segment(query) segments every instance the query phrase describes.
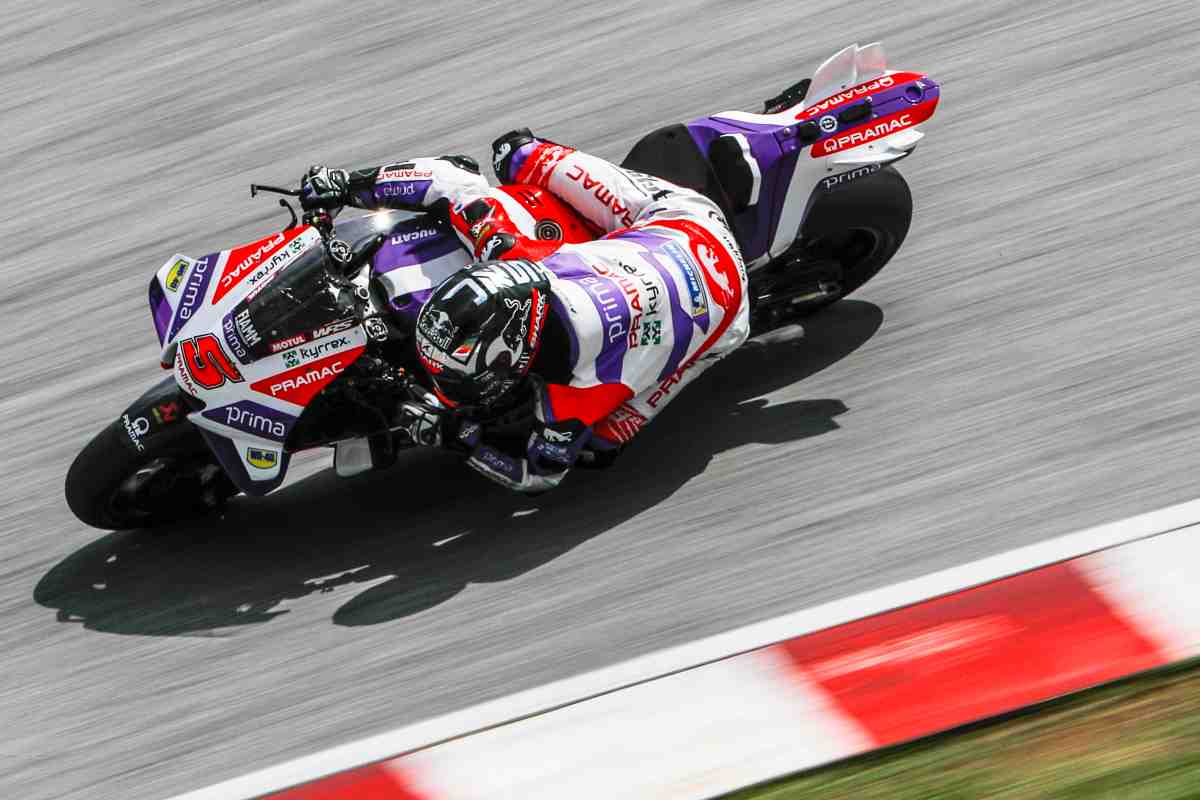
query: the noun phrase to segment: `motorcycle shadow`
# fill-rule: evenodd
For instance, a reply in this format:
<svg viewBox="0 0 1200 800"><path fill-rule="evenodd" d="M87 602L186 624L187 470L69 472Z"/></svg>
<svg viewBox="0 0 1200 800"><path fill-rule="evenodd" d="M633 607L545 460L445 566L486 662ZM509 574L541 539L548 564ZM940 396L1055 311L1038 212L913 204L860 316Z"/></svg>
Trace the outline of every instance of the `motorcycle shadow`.
<svg viewBox="0 0 1200 800"><path fill-rule="evenodd" d="M179 526L163 534L137 531L109 534L83 547L52 568L35 587L34 601L57 612L57 619L106 633L172 636L222 636L241 626L264 623L288 612L287 602L347 587L373 584L333 611L335 625L371 625L408 617L451 599L471 583L503 582L543 565L665 500L706 468L714 454L747 444L783 444L833 431L846 406L834 398L768 404L760 396L809 377L851 354L874 334L884 319L879 307L860 301L844 301L805 321L805 338L753 341L702 376L635 441L612 468L601 471L576 470L556 491L530 499L485 482L454 457L441 452L409 452L391 469L346 481L326 470L288 486L265 498L236 500L221 520Z"/></svg>

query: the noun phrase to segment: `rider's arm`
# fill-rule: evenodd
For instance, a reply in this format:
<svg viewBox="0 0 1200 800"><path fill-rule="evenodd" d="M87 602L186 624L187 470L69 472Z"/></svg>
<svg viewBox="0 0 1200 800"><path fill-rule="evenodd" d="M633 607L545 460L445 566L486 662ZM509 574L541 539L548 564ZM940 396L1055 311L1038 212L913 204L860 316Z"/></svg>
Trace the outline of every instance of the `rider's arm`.
<svg viewBox="0 0 1200 800"><path fill-rule="evenodd" d="M539 259L556 250L559 242L543 242L531 237L534 231L522 231L505 209L504 198L491 188L480 174L476 162L466 156L444 156L435 158L421 158L348 172L314 166L302 181L302 202L327 206L347 205L370 210L391 209L432 212L444 215L451 223L459 237L478 259L516 258Z"/></svg>

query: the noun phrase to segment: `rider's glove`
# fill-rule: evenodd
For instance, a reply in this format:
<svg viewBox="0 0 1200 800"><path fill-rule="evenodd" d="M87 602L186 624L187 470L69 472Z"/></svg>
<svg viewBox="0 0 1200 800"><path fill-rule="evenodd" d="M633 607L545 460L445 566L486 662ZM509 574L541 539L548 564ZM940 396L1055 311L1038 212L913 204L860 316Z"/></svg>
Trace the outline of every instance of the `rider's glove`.
<svg viewBox="0 0 1200 800"><path fill-rule="evenodd" d="M313 165L302 178L300 200L301 206L306 209L319 208L333 208L345 205L350 201L350 177L346 170L332 169L322 165Z"/></svg>
<svg viewBox="0 0 1200 800"><path fill-rule="evenodd" d="M413 444L418 446L437 447L442 444L442 434L443 422L442 413L439 409L419 403L411 402L403 402L399 408L397 429L409 438Z"/></svg>

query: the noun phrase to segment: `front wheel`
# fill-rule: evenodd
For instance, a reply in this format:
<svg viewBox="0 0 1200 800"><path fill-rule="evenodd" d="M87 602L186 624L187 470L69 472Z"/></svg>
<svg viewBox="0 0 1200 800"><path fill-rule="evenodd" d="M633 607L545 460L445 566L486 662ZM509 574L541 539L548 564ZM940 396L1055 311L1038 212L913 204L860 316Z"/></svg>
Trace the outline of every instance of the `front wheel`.
<svg viewBox="0 0 1200 800"><path fill-rule="evenodd" d="M97 434L78 455L68 471L65 486L66 501L73 513L85 524L101 529L116 530L151 527L207 514L221 507L237 491L217 463L198 432L190 426L181 426L170 435L144 437L140 451L129 445L130 438L122 420L118 419Z"/></svg>

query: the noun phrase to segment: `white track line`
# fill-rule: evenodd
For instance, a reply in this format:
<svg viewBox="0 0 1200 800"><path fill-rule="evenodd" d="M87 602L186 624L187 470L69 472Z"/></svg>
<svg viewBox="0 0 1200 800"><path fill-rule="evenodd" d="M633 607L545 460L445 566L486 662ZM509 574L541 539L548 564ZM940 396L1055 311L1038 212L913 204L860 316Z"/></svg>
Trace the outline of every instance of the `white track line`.
<svg viewBox="0 0 1200 800"><path fill-rule="evenodd" d="M1078 532L733 630L525 691L260 770L238 778L178 796L171 800L224 800L254 798L358 766L379 761L724 658L823 629L1139 539L1200 523L1200 499Z"/></svg>

